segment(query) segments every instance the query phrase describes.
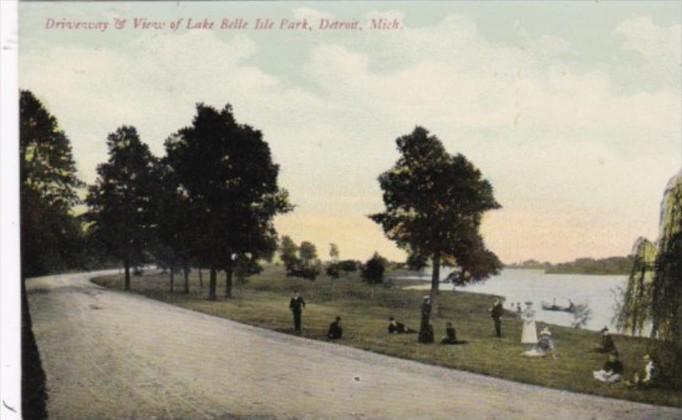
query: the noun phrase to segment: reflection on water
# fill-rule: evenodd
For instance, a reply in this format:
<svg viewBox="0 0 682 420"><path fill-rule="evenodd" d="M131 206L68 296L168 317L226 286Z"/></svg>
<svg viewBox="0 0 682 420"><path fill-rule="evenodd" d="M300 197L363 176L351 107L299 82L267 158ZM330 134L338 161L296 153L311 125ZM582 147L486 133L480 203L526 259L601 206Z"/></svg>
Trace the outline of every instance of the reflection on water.
<svg viewBox="0 0 682 420"><path fill-rule="evenodd" d="M587 304L591 310L592 316L584 328L592 330L599 330L605 325L615 332L615 327L612 320L614 314L615 292L618 288L625 288L627 284L627 275L589 275L567 274L545 274L543 270L505 269L498 275L491 278L484 282L465 286L458 286L456 290L505 296L505 308L510 309L511 303L532 301L535 309L537 320L559 325L570 326L574 319L573 315L565 312L547 311L541 309L541 301L552 303L555 298L558 306L567 306L569 298L576 304ZM428 280L430 276L429 272L423 275L408 278ZM441 283L441 290L451 290L453 285ZM429 284L413 288L426 289L430 288ZM442 279L448 275L450 271L444 270Z"/></svg>

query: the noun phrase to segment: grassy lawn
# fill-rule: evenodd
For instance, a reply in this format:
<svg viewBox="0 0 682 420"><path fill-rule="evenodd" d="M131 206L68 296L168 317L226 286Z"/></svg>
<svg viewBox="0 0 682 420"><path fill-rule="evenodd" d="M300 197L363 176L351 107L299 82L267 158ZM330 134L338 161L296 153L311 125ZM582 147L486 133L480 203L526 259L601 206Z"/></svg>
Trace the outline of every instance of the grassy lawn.
<svg viewBox="0 0 682 420"><path fill-rule="evenodd" d="M487 311L495 297L488 295L447 291L440 294L441 314L431 314L437 341L445 334L445 321L453 321L459 339L469 341L468 345L450 346L417 344L417 334L389 335L386 330L388 317L392 315L413 329L418 329L423 291L377 286L371 298L371 287L353 276L331 281L322 275L315 282L285 277L283 267L268 266L262 274L249 278L247 285L235 286L232 299L220 298L212 303L207 300L208 271L204 269L202 289L196 271L190 276L190 294L182 293L183 276L176 275L175 293L170 294L168 274L149 274L131 279L133 292L196 311L286 333L293 333L293 323L288 304L294 290L300 290L308 304L303 316L303 336L324 341L329 323L338 315L343 318L344 338L337 343L402 358L459 369L532 384L631 400L682 407L682 395L679 391L664 389L640 390L628 388L621 384L609 385L598 383L592 379L592 371L601 368L606 356L589 351L599 340L598 333L557 326L551 327L556 348L556 359L549 357L534 359L523 358L520 354L526 348L520 344L521 321L509 312L502 320L503 339L494 338L494 325ZM641 364L641 356L646 352L648 339L614 336L629 378ZM99 277L93 281L102 286L118 289L123 287L122 275ZM224 273L219 278L218 296L224 296ZM545 325L539 322L538 330Z"/></svg>

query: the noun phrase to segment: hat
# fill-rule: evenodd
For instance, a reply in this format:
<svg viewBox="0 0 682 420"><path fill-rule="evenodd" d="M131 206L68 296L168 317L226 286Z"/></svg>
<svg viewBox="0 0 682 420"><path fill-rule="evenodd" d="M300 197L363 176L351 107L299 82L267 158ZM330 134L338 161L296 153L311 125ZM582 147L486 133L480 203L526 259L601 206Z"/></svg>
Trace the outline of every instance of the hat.
<svg viewBox="0 0 682 420"><path fill-rule="evenodd" d="M528 305L532 305L532 301L526 301L525 304Z"/></svg>
<svg viewBox="0 0 682 420"><path fill-rule="evenodd" d="M552 335L550 330L546 327L544 327L540 332L539 334L541 335L545 335L550 336Z"/></svg>
<svg viewBox="0 0 682 420"><path fill-rule="evenodd" d="M425 295L424 298L424 300L426 300L430 299L430 295Z"/></svg>

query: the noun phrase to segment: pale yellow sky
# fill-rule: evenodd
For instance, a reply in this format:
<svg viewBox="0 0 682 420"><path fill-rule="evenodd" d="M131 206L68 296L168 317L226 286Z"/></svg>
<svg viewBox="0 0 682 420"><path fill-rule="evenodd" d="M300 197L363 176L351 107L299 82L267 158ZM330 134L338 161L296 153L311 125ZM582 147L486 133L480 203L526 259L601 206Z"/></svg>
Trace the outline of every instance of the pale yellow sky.
<svg viewBox="0 0 682 420"><path fill-rule="evenodd" d="M96 164L106 159L105 136L123 124L134 124L155 153L163 154L163 139L191 121L196 101L219 106L231 102L238 120L262 130L281 169L280 185L289 190L297 210L276 220L279 233L315 243L321 255L327 256L330 241L339 244L342 258L367 259L375 250L394 260L404 256L366 216L383 208L376 177L398 158L393 140L421 124L440 137L449 152L467 155L492 183L502 208L486 215L482 229L488 245L505 263L527 259L563 261L585 256L625 255L638 236L656 237L660 199L667 179L680 169L682 112L680 89L680 4L673 2L555 2L551 3L435 2L427 7L414 3L312 3L280 2L276 4L224 2L199 4L181 3L20 4L20 87L33 90L57 118L71 140L82 177L92 183ZM401 30L348 32L226 31L57 31L45 29L46 18L99 22L144 17L167 22L190 18L299 19L356 19L364 24L373 18L399 19Z"/></svg>

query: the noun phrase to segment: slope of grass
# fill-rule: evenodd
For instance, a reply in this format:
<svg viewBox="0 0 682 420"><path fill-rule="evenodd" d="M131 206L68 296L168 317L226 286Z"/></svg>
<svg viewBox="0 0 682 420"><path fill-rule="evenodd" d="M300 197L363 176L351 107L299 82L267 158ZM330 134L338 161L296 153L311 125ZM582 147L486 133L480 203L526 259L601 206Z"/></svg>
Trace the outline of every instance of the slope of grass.
<svg viewBox="0 0 682 420"><path fill-rule="evenodd" d="M470 341L468 345L450 346L417 344L417 334L389 335L386 330L388 317L392 315L414 329L418 329L423 291L403 290L400 281L392 288L377 286L374 291L355 276L334 280L322 277L314 282L285 277L282 267L270 266L261 274L250 278L247 284L234 287L234 298L207 301L208 272L204 271L202 289L196 271L190 275L190 294L182 294L182 276L176 274L176 292L170 294L168 274L150 274L132 279L132 291L156 299L200 312L286 333L293 333L293 321L287 304L294 290L300 290L307 303L303 318L303 336L313 339L325 340L328 325L337 315L343 318L344 338L337 343L389 355L533 384L624 399L667 405L682 406L682 396L679 391L667 389L630 389L621 384L605 385L592 380L592 371L601 368L606 356L590 351L599 341L598 333L551 325L556 348L556 357L529 359L519 355L526 349L520 342L522 322L509 312L503 319L503 339L494 337L494 327L488 312L494 296L461 292L440 292L440 313L431 316L438 341L444 334L446 321L453 321L459 339ZM647 351L648 339L616 336L615 341L629 377L641 366L641 356ZM122 288L122 276L107 276L92 280L97 284L112 288ZM223 277L219 277L218 296L224 295ZM538 323L539 330L545 324Z"/></svg>

